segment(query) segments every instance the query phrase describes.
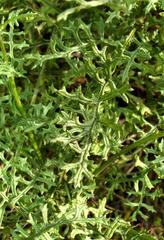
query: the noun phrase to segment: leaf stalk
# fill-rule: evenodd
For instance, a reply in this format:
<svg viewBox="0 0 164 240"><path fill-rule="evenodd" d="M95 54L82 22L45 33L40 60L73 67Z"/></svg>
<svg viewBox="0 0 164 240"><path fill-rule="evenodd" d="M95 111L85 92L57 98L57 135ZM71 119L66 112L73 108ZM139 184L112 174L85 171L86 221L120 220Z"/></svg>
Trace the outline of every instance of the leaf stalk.
<svg viewBox="0 0 164 240"><path fill-rule="evenodd" d="M16 106L21 115L25 118L26 118L26 112L21 101L19 94L17 90L17 87L15 81L14 76L11 76L7 79L9 79L10 92L14 99L16 104ZM28 136L31 143L36 153L39 160L42 160L42 155L40 151L39 147L35 139L34 133L31 130L29 133L28 131ZM2 37L0 35L0 46L2 53L3 59L5 64L8 65L9 63L8 57L7 54L3 41Z"/></svg>

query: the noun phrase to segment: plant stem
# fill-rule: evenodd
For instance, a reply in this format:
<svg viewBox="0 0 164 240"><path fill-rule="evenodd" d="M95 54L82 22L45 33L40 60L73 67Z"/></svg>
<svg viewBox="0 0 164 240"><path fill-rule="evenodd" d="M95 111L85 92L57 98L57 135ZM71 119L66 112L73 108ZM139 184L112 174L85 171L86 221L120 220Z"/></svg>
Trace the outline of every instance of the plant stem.
<svg viewBox="0 0 164 240"><path fill-rule="evenodd" d="M123 148L120 152L115 155L111 156L109 160L105 162L102 163L99 168L95 171L96 176L100 175L101 173L109 169L112 164L113 166L113 164L121 155L129 153L133 150L137 148L138 149L142 147L146 146L152 142L153 142L157 139L161 137L164 137L164 131L160 131L160 132L156 129L152 134L152 131L144 137Z"/></svg>
<svg viewBox="0 0 164 240"><path fill-rule="evenodd" d="M15 81L13 76L9 75L11 76L7 79L9 79L9 83L11 95L12 95L15 101L16 105L17 108L22 116L26 118L26 113L23 106L19 95L17 89ZM30 141L36 153L39 160L42 160L42 156L34 135L32 131L31 130L28 134ZM1 48L4 61L4 62L7 66L9 63L8 58L5 47L3 41L2 37L0 35L0 48Z"/></svg>

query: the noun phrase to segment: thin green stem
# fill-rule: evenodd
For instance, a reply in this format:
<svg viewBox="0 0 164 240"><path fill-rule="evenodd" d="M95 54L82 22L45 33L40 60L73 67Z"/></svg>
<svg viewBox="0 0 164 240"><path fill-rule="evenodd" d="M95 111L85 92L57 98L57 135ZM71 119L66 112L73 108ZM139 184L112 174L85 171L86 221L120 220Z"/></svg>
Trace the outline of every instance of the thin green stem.
<svg viewBox="0 0 164 240"><path fill-rule="evenodd" d="M132 150L136 149L140 149L142 147L146 146L151 143L155 141L157 139L161 137L164 137L164 131L160 131L160 132L156 129L155 131L148 134L144 137L123 148L120 152L115 155L111 156L108 161L102 163L99 168L95 171L96 176L100 175L101 173L109 169L114 162L117 161L120 156L131 152Z"/></svg>
<svg viewBox="0 0 164 240"><path fill-rule="evenodd" d="M2 55L4 59L4 62L7 63L8 63L8 57L6 52L5 47L3 43L2 37L0 35L0 47L2 51Z"/></svg>
<svg viewBox="0 0 164 240"><path fill-rule="evenodd" d="M16 84L14 78L14 76L10 76L9 79L9 86L11 94L15 100L16 106L20 113L23 117L26 117L26 113L23 106L19 95L17 89ZM31 143L40 161L41 159L42 161L42 156L34 135L33 132L29 132L28 135ZM9 63L9 62L5 47L3 41L2 37L0 35L0 47L2 51L2 55L4 60L4 62L7 66Z"/></svg>
<svg viewBox="0 0 164 240"><path fill-rule="evenodd" d="M15 77L9 77L9 86L13 97L16 103L17 108L23 117L26 117L26 113L24 109L18 93L14 78Z"/></svg>

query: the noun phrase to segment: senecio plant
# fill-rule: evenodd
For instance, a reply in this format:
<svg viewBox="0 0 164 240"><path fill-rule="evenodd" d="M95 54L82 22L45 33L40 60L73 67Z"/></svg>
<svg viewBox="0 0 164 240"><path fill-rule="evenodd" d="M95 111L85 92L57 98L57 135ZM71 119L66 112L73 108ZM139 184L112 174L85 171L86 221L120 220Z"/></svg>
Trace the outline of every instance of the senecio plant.
<svg viewBox="0 0 164 240"><path fill-rule="evenodd" d="M147 240L164 239L164 194L163 190L164 166L164 0L29 0L25 1L15 0L0 0L0 240L25 240L53 240L57 239L74 240L106 240L110 239L119 240Z"/></svg>

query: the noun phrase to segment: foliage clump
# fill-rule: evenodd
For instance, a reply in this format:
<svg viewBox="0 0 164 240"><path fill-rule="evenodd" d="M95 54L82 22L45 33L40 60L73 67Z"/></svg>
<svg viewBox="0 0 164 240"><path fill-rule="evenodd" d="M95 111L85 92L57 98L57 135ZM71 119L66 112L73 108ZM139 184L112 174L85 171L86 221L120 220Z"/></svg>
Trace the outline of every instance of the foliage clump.
<svg viewBox="0 0 164 240"><path fill-rule="evenodd" d="M142 239L163 239L163 213L164 145L164 70L163 66L164 60L164 6L163 1L147 0L100 0L94 1L74 0L54 1L50 0L20 1L0 0L1 5L0 22L0 159L0 239L83 239L87 240L92 239Z"/></svg>

